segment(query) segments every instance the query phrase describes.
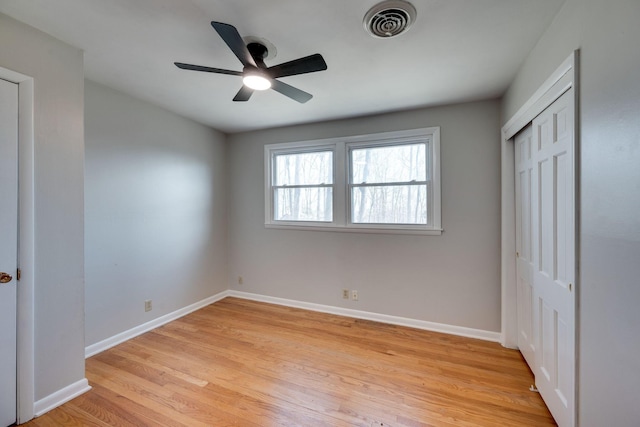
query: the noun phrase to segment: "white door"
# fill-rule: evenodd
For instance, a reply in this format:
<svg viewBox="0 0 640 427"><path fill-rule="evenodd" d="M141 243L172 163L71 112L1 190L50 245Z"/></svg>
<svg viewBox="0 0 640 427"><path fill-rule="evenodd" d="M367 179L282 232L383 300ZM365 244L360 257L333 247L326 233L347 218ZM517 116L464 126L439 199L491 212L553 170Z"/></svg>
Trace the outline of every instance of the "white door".
<svg viewBox="0 0 640 427"><path fill-rule="evenodd" d="M533 120L532 139L532 208L533 312L533 328L535 352L535 365L534 371L537 388L560 427L575 425L575 269L575 162L573 89L572 88Z"/></svg>
<svg viewBox="0 0 640 427"><path fill-rule="evenodd" d="M17 369L16 360L16 338L17 334L16 321L17 293L17 281L15 277L17 268L17 229L18 221L17 194L18 88L16 84L0 80L0 273L0 426L7 426L13 424L16 420L16 373Z"/></svg>
<svg viewBox="0 0 640 427"><path fill-rule="evenodd" d="M530 125L515 137L515 181L516 199L516 268L517 290L518 347L529 365L533 371L535 364L535 341L533 331L534 322L533 317L533 271L532 212L532 186L533 172L532 149L532 127Z"/></svg>

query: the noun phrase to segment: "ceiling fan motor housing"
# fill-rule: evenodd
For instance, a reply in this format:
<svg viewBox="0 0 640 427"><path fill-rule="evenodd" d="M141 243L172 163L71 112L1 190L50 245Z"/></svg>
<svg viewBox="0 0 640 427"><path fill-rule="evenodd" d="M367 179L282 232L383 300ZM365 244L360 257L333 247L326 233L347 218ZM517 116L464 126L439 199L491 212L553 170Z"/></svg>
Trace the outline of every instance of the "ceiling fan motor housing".
<svg viewBox="0 0 640 427"><path fill-rule="evenodd" d="M388 0L380 3L371 8L366 14L363 21L364 28L370 35L376 38L389 38L397 36L407 31L416 19L417 13L415 8L411 3L401 0Z"/></svg>
<svg viewBox="0 0 640 427"><path fill-rule="evenodd" d="M261 43L255 42L251 42L247 44L247 48L254 59L263 61L267 57L269 53L267 47Z"/></svg>

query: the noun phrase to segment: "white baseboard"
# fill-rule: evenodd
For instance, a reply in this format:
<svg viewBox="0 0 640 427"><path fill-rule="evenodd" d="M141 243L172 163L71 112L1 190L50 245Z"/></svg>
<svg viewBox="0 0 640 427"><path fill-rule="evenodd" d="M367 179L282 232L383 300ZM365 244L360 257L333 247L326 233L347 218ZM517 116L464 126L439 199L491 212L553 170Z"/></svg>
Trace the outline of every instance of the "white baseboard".
<svg viewBox="0 0 640 427"><path fill-rule="evenodd" d="M502 335L498 332L494 332L458 326L369 312L299 301L280 298L232 290L227 290L190 305L118 334L97 343L85 347L85 358L90 357L121 343L186 315L192 312L230 296L256 301L304 309L355 318L362 319L432 331L496 342L500 342Z"/></svg>
<svg viewBox="0 0 640 427"><path fill-rule="evenodd" d="M77 397L91 389L87 379L85 378L57 391L42 399L35 402L34 407L34 414L36 418L59 406Z"/></svg>
<svg viewBox="0 0 640 427"><path fill-rule="evenodd" d="M175 311L162 316L138 326L91 345L85 347L85 358L90 357L121 343L186 315L190 313L220 300L228 296L230 291L224 291L217 294Z"/></svg>
<svg viewBox="0 0 640 427"><path fill-rule="evenodd" d="M226 296L230 296L250 300L269 303L320 312L373 321L425 330L478 339L494 342L500 342L501 335L499 332L495 332L438 323L382 314L343 308L280 298L232 290L230 290Z"/></svg>

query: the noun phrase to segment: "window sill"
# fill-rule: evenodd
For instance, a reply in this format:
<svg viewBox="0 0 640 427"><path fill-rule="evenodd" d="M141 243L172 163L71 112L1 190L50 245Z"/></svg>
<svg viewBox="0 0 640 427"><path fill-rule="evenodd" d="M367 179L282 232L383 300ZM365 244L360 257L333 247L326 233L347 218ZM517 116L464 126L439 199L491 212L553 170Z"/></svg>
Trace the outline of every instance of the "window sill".
<svg viewBox="0 0 640 427"><path fill-rule="evenodd" d="M344 227L332 225L324 225L315 223L302 225L296 224L282 224L266 223L264 228L271 229L296 230L307 231L341 232L352 233L383 234L418 235L423 235L438 236L442 234L444 230L440 229L410 228L393 228L378 226L358 226Z"/></svg>

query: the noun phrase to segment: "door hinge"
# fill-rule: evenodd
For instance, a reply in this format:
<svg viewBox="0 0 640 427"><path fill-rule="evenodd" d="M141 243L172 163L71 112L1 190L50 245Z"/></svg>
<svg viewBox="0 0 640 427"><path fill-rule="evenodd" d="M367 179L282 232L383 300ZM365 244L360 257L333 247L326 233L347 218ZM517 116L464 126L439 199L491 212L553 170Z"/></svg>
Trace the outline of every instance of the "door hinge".
<svg viewBox="0 0 640 427"><path fill-rule="evenodd" d="M569 283L568 287L570 292L572 292L572 283Z"/></svg>
<svg viewBox="0 0 640 427"><path fill-rule="evenodd" d="M18 280L18 282L21 278L21 270L19 267L16 272L16 280Z"/></svg>

